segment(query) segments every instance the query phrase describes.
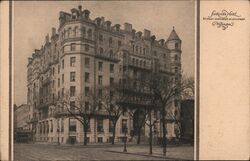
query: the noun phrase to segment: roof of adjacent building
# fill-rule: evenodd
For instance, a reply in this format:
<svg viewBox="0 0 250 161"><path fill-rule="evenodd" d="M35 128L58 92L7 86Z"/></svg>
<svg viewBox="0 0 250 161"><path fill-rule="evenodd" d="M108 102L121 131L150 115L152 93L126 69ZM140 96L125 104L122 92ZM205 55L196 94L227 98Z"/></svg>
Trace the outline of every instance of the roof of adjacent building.
<svg viewBox="0 0 250 161"><path fill-rule="evenodd" d="M167 41L176 40L180 40L180 39L175 30L173 26L173 29L170 35L167 40Z"/></svg>

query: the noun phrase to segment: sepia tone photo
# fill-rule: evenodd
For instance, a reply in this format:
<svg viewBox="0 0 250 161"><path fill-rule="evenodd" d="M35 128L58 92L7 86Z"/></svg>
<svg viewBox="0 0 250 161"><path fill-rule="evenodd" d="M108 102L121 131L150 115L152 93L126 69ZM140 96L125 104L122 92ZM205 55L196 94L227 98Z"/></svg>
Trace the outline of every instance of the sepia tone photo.
<svg viewBox="0 0 250 161"><path fill-rule="evenodd" d="M195 128L195 44L195 13L196 1L185 1L17 1L13 2L13 110L13 156L15 160L194 160Z"/></svg>

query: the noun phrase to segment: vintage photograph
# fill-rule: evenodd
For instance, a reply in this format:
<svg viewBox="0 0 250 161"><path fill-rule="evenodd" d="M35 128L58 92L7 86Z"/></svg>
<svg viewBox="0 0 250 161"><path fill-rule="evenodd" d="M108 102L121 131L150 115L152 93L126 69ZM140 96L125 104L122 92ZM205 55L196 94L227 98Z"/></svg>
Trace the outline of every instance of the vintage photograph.
<svg viewBox="0 0 250 161"><path fill-rule="evenodd" d="M195 37L196 33L195 24L196 1L191 0L184 1L13 1L13 126L13 156L15 160L193 160L195 150L194 146L195 112Z"/></svg>

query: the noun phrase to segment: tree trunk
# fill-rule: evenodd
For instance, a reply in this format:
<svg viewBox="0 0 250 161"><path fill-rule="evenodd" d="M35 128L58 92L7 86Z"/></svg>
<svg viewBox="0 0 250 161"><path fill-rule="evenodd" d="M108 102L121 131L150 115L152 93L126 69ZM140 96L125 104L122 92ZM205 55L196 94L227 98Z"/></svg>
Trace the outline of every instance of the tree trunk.
<svg viewBox="0 0 250 161"><path fill-rule="evenodd" d="M152 123L151 116L151 112L149 113L150 117L150 125L149 123L150 127L149 125L150 130L149 139L149 154L152 154Z"/></svg>
<svg viewBox="0 0 250 161"><path fill-rule="evenodd" d="M140 129L139 127L138 132L137 144L140 144L141 132L141 127Z"/></svg>
<svg viewBox="0 0 250 161"><path fill-rule="evenodd" d="M87 134L88 126L84 126L84 146L88 145L87 144Z"/></svg>
<svg viewBox="0 0 250 161"><path fill-rule="evenodd" d="M166 132L166 128L165 125L166 127L165 122L165 114L166 110L165 112L165 107L163 107L162 114L162 121L163 135L163 155L166 155L167 149L166 150L167 143Z"/></svg>
<svg viewBox="0 0 250 161"><path fill-rule="evenodd" d="M116 127L117 119L113 124L114 126L113 131L112 144L113 146L115 142L115 137Z"/></svg>

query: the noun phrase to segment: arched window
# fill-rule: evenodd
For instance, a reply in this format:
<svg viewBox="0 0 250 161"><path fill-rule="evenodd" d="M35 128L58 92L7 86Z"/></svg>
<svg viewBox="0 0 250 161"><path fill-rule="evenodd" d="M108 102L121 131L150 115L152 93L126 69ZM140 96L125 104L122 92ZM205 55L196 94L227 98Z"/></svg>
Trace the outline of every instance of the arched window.
<svg viewBox="0 0 250 161"><path fill-rule="evenodd" d="M87 33L87 37L88 39L92 39L92 29L89 29Z"/></svg>
<svg viewBox="0 0 250 161"><path fill-rule="evenodd" d="M136 46L136 53L138 53L138 46Z"/></svg>
<svg viewBox="0 0 250 161"><path fill-rule="evenodd" d="M100 54L103 54L103 48L100 48Z"/></svg>

